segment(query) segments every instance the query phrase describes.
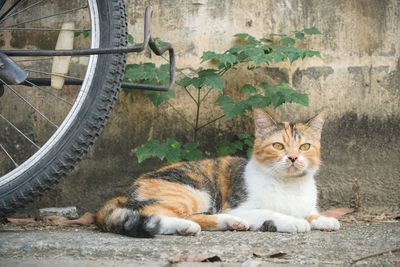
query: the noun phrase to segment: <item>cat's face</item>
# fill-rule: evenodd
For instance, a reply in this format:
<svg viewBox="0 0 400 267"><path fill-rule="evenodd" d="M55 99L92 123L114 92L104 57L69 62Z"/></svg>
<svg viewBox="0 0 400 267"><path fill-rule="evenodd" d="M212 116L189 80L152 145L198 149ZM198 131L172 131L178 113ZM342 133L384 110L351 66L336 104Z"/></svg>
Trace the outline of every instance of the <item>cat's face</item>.
<svg viewBox="0 0 400 267"><path fill-rule="evenodd" d="M323 112L311 119L306 123L297 123L293 124L288 122L277 123L262 109L254 109L255 133L256 138L253 151L253 157L264 166L268 167L270 171L279 176L284 177L303 177L309 173L316 171L320 164L320 140L322 127L326 117L326 112Z"/></svg>

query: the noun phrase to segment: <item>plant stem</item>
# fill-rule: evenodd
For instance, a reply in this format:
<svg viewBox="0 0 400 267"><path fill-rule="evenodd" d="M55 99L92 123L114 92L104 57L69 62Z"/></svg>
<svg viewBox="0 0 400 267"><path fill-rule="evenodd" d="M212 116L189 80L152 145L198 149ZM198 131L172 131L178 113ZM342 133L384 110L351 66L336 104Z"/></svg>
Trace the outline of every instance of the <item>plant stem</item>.
<svg viewBox="0 0 400 267"><path fill-rule="evenodd" d="M209 88L209 89L206 94L205 94L201 100L201 102L203 102L212 89L213 88Z"/></svg>
<svg viewBox="0 0 400 267"><path fill-rule="evenodd" d="M224 117L225 117L225 115L221 115L221 116L214 119L210 121L199 127L198 126L198 130L199 130L209 125L210 124L211 124L220 119Z"/></svg>
<svg viewBox="0 0 400 267"><path fill-rule="evenodd" d="M197 102L197 106L196 117L194 131L194 142L197 142L197 135L199 128L198 129L199 121L200 111L201 101L200 96L201 98L200 89L202 88L199 88L198 91Z"/></svg>
<svg viewBox="0 0 400 267"><path fill-rule="evenodd" d="M185 116L168 101L166 103L171 107L172 107L175 112L189 125L194 129L195 129L195 127L192 123L187 120Z"/></svg>
<svg viewBox="0 0 400 267"><path fill-rule="evenodd" d="M188 90L186 87L184 88L187 94L191 97L193 101L197 104L197 101L196 100Z"/></svg>

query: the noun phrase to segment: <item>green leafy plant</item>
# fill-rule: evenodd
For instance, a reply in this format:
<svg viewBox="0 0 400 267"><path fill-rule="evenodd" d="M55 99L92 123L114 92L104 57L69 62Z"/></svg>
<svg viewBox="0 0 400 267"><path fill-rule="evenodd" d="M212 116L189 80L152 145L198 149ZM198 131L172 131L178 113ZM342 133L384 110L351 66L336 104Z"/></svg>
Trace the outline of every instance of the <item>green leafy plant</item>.
<svg viewBox="0 0 400 267"><path fill-rule="evenodd" d="M204 52L201 58L201 63L209 61L216 63L217 69L201 69L191 77L179 70L177 70L183 77L175 83L175 88L180 87L192 100L196 110L196 116L192 121L185 113L174 106L169 100L176 97L174 90L166 92L145 91L144 93L151 101L157 110L161 104L168 104L181 118L192 131L192 142L184 144L174 139L168 139L163 142L156 140L150 140L140 148L136 152L139 163L148 158L156 157L162 160L166 159L168 163L184 160L197 160L202 158L203 153L199 150L198 137L200 131L207 126L223 118L226 120L243 115L246 111L250 111L254 108L264 108L271 105L275 108L285 103L297 103L308 107L308 95L297 92L287 83L271 85L265 82L257 84L244 84L240 90L244 97L242 100L236 101L224 93L224 74L239 64L246 64L252 67L256 67L262 64L273 65L283 61L295 62L297 60L315 56L322 57L318 51L298 48L294 46L297 40L304 40L307 35L321 34L318 29L314 27L292 32L290 35L282 34L270 34L270 39L264 38L258 39L246 33L239 33L233 36L238 39L238 43L223 53L218 53L211 51ZM164 64L158 67L151 63L142 64L127 64L124 81L138 82L150 84L168 84L169 78L169 64ZM236 134L236 140L231 142L225 139L219 142L217 146L217 156L231 155L241 151L250 155L255 137L248 134ZM214 103L221 108L222 114L202 124L199 119L206 99L212 91L216 91L221 95ZM129 35L128 42L134 44L133 36ZM156 38L157 45L163 45L162 41ZM248 68L250 71L255 68Z"/></svg>
<svg viewBox="0 0 400 267"><path fill-rule="evenodd" d="M224 156L231 155L235 154L240 151L245 152L248 157L250 157L253 149L253 145L254 143L255 137L249 134L245 133L240 133L242 134L237 134L235 135L238 139L232 142L227 140L228 139L224 139L218 142L217 147L218 147L217 152L217 156Z"/></svg>
<svg viewBox="0 0 400 267"><path fill-rule="evenodd" d="M89 37L90 33L88 30L83 30L85 31L75 31L74 33L74 37L79 37L81 35L85 36L83 37L85 38Z"/></svg>

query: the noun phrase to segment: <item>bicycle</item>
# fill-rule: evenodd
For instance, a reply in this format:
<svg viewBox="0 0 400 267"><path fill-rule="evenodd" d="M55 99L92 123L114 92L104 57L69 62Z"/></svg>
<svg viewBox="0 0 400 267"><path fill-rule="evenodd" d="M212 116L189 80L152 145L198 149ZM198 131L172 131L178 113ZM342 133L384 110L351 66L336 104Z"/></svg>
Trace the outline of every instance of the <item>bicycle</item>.
<svg viewBox="0 0 400 267"><path fill-rule="evenodd" d="M150 34L151 7L145 11L144 38L143 44L127 46L127 26L124 0L79 0L70 2L39 0L16 0L12 1L0 0L0 34L3 38L0 42L0 126L2 132L0 139L0 219L50 189L62 178L71 171L97 139L104 127L116 100L121 86L126 88L165 91L170 89L174 82L174 51L170 43L158 49ZM148 45L157 56L169 51L170 67L170 79L169 86L125 83L122 82L126 60L126 53L143 51ZM59 39L61 34L73 32L73 42L80 48L57 49ZM70 66L66 73L59 73L49 69L56 60L69 60ZM63 114L52 113L51 106L62 106ZM53 89L52 82L58 80L62 85L62 89ZM53 39L57 39L56 49L47 46ZM13 45L22 48L18 50L1 49ZM88 14L90 18L90 26L85 18ZM53 28L46 24L53 21ZM31 45L36 49L25 49ZM20 44L21 40L26 40L24 44ZM32 67L41 67L39 71ZM65 23L68 19L74 22ZM85 71L81 70L86 63ZM15 61L10 58L19 57Z"/></svg>

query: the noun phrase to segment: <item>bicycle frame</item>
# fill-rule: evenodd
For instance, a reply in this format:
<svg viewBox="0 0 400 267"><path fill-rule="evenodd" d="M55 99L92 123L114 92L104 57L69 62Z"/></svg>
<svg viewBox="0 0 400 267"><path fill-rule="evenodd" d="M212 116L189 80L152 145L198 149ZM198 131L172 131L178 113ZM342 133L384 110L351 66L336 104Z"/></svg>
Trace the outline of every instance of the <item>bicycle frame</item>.
<svg viewBox="0 0 400 267"><path fill-rule="evenodd" d="M122 47L104 48L73 50L0 50L0 53L6 56L62 56L83 55L106 54L140 52L144 50L148 45L156 55L160 56L167 51L169 52L170 70L169 68L170 76L169 84L166 86L129 83L122 83L121 88L159 91L167 91L172 88L175 80L175 57L174 50L169 43L160 48L158 48L151 36L151 24L152 8L148 6L145 11L144 26L144 40L142 44L131 46ZM38 85L50 85L51 81L50 78L27 78L20 82L25 85L30 86L29 82L33 82ZM5 77L11 73L20 71L15 63L11 65L11 69L4 68L0 68L0 78ZM81 85L84 80L74 79L65 79L65 85ZM5 64L0 64L0 66Z"/></svg>

